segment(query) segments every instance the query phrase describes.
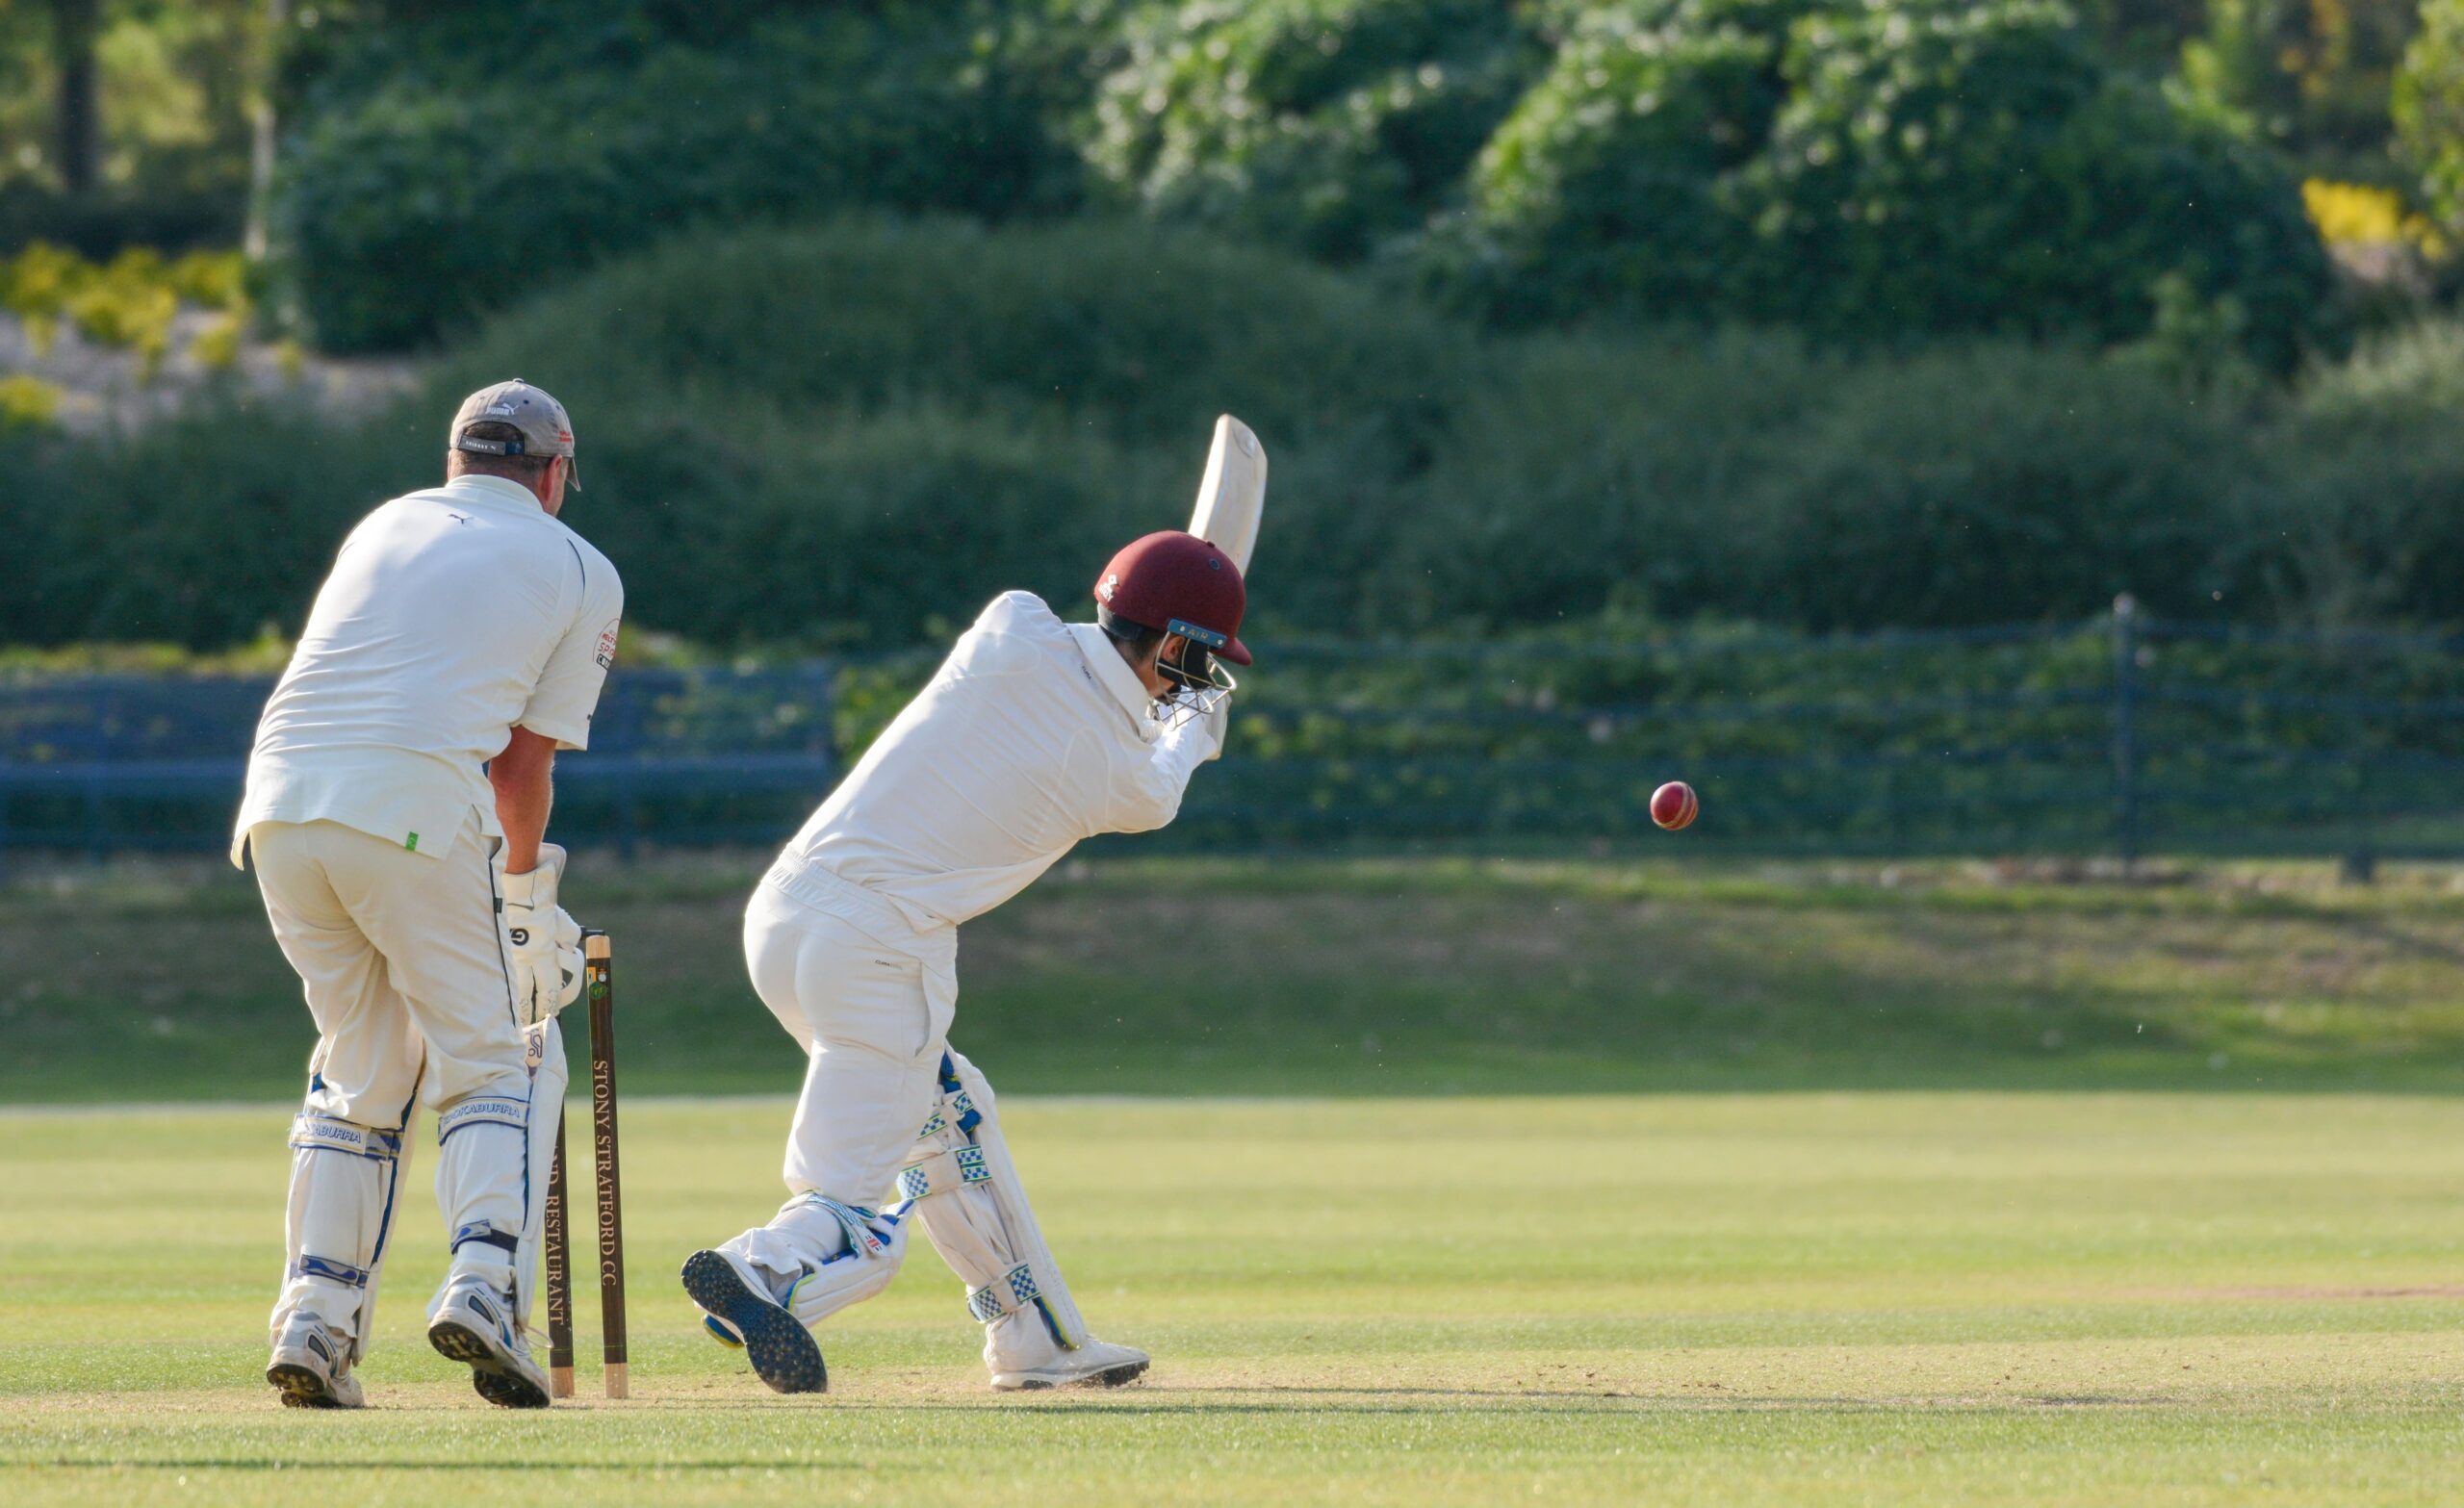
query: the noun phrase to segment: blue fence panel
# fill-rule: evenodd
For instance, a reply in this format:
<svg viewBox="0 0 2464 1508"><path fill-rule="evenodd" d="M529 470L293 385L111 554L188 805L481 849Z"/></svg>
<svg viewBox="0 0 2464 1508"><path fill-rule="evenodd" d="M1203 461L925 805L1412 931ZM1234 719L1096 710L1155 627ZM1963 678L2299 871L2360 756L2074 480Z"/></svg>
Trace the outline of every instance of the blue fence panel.
<svg viewBox="0 0 2464 1508"><path fill-rule="evenodd" d="M1595 849L1650 835L1647 797L1662 780L1689 779L1704 795L1703 817L1684 841L1737 853L2122 853L2464 855L2464 640L2427 635L2288 631L2151 622L2127 611L2090 624L1820 637L1753 630L1470 643L1265 643L1236 703L1231 749L1196 780L1172 829L1140 843L1188 849L1306 845ZM560 760L557 832L572 844L776 844L797 824L933 668L929 653L758 670L622 670L610 678L588 752ZM90 677L0 682L0 848L104 852L222 846L266 680Z"/></svg>
<svg viewBox="0 0 2464 1508"><path fill-rule="evenodd" d="M558 761L557 835L574 843L769 843L793 827L832 785L840 768L833 733L834 665L818 663L783 671L628 670L612 675L593 726L592 748ZM88 852L216 850L227 843L257 718L272 682L264 678L81 677L0 682L0 848Z"/></svg>

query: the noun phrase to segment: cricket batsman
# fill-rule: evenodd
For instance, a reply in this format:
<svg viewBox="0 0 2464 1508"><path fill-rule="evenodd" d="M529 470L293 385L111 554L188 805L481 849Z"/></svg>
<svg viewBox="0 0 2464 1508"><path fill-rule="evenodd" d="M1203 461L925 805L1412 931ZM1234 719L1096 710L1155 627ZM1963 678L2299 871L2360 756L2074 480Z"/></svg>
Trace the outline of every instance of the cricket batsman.
<svg viewBox="0 0 2464 1508"><path fill-rule="evenodd" d="M1116 554L1095 584L1096 622L1065 624L1037 596L1012 591L989 603L932 679L786 847L748 906L744 941L755 989L809 1059L783 1162L789 1199L770 1221L686 1261L682 1283L714 1337L746 1349L757 1375L780 1393L824 1392L828 1377L810 1326L884 1290L903 1262L911 1214L967 1288L967 1313L986 1327L984 1353L995 1390L1125 1384L1147 1369L1145 1353L1092 1338L1041 1235L1002 1134L994 1096L978 1068L950 1048L958 928L1015 895L1086 836L1156 830L1172 821L1194 767L1220 752L1230 683L1213 661L1251 662L1238 636L1246 597L1239 565L1219 548L1187 532L1144 536Z"/></svg>
<svg viewBox="0 0 2464 1508"><path fill-rule="evenodd" d="M450 1270L429 1308L429 1341L440 1353L470 1366L480 1396L504 1407L546 1407L550 1382L524 1341L565 1065L553 1013L579 989L578 931L555 903L564 851L545 842L554 751L583 748L618 634L623 590L610 562L557 518L569 484L578 491L571 422L552 396L517 379L474 393L451 422L445 485L398 498L373 510L346 537L258 727L231 853L235 865L251 852L268 915L319 1031L304 1106L293 1124L285 1275L271 1316L268 1379L288 1407L360 1408L365 1394L353 1369L366 1354L417 1104L435 1112L441 1149L435 1188L450 1247Z"/></svg>

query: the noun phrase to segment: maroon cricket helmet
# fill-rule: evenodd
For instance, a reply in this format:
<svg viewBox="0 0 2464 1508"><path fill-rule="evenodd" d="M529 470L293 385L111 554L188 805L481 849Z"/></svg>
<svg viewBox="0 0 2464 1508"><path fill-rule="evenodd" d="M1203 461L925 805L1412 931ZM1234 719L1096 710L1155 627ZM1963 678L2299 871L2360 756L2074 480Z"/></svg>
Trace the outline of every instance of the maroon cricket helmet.
<svg viewBox="0 0 2464 1508"><path fill-rule="evenodd" d="M1237 565L1215 545L1183 531L1167 530L1149 534L1127 545L1113 558L1093 589L1098 605L1118 619L1151 629L1183 636L1233 664L1250 665L1250 652L1236 637L1245 609L1245 588Z"/></svg>

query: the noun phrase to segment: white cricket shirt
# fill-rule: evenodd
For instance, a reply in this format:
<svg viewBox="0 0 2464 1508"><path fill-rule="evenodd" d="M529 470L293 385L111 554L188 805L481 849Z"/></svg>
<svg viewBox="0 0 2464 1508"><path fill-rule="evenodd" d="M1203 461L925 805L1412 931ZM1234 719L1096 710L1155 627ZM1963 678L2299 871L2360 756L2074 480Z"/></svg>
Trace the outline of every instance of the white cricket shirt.
<svg viewBox="0 0 2464 1508"><path fill-rule="evenodd" d="M586 748L593 712L615 649L624 594L616 572L601 552L545 511L532 492L505 478L470 475L384 503L351 530L317 598L297 646L260 720L231 851L239 865L249 829L259 822L333 821L422 853L441 855L474 806L486 834L500 833L483 763L503 750L518 725L570 749Z"/></svg>
<svg viewBox="0 0 2464 1508"><path fill-rule="evenodd" d="M1193 771L1219 747L1214 719L1193 718L1168 728L1154 719L1147 690L1097 626L1065 624L1040 599L1014 591L989 603L924 690L907 706L783 851L774 875L788 880L816 869L889 899L918 931L961 923L992 908L1024 888L1080 840L1103 832L1150 831L1171 822Z"/></svg>

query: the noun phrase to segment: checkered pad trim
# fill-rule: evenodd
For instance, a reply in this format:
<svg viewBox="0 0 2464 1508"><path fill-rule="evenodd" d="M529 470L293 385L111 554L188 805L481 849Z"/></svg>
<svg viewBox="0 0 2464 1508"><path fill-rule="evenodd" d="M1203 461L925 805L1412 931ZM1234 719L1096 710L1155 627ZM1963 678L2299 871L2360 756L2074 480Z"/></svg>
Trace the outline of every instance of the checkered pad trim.
<svg viewBox="0 0 2464 1508"><path fill-rule="evenodd" d="M910 1202L970 1185L988 1182L993 1177L981 1147L964 1146L909 1166L899 1174L898 1190L902 1198ZM948 1175L956 1173L955 1183Z"/></svg>
<svg viewBox="0 0 2464 1508"><path fill-rule="evenodd" d="M995 1282L970 1293L968 1303L969 1315L979 1322L989 1323L1004 1315L1035 1303L1041 1297L1030 1265L1020 1264Z"/></svg>

